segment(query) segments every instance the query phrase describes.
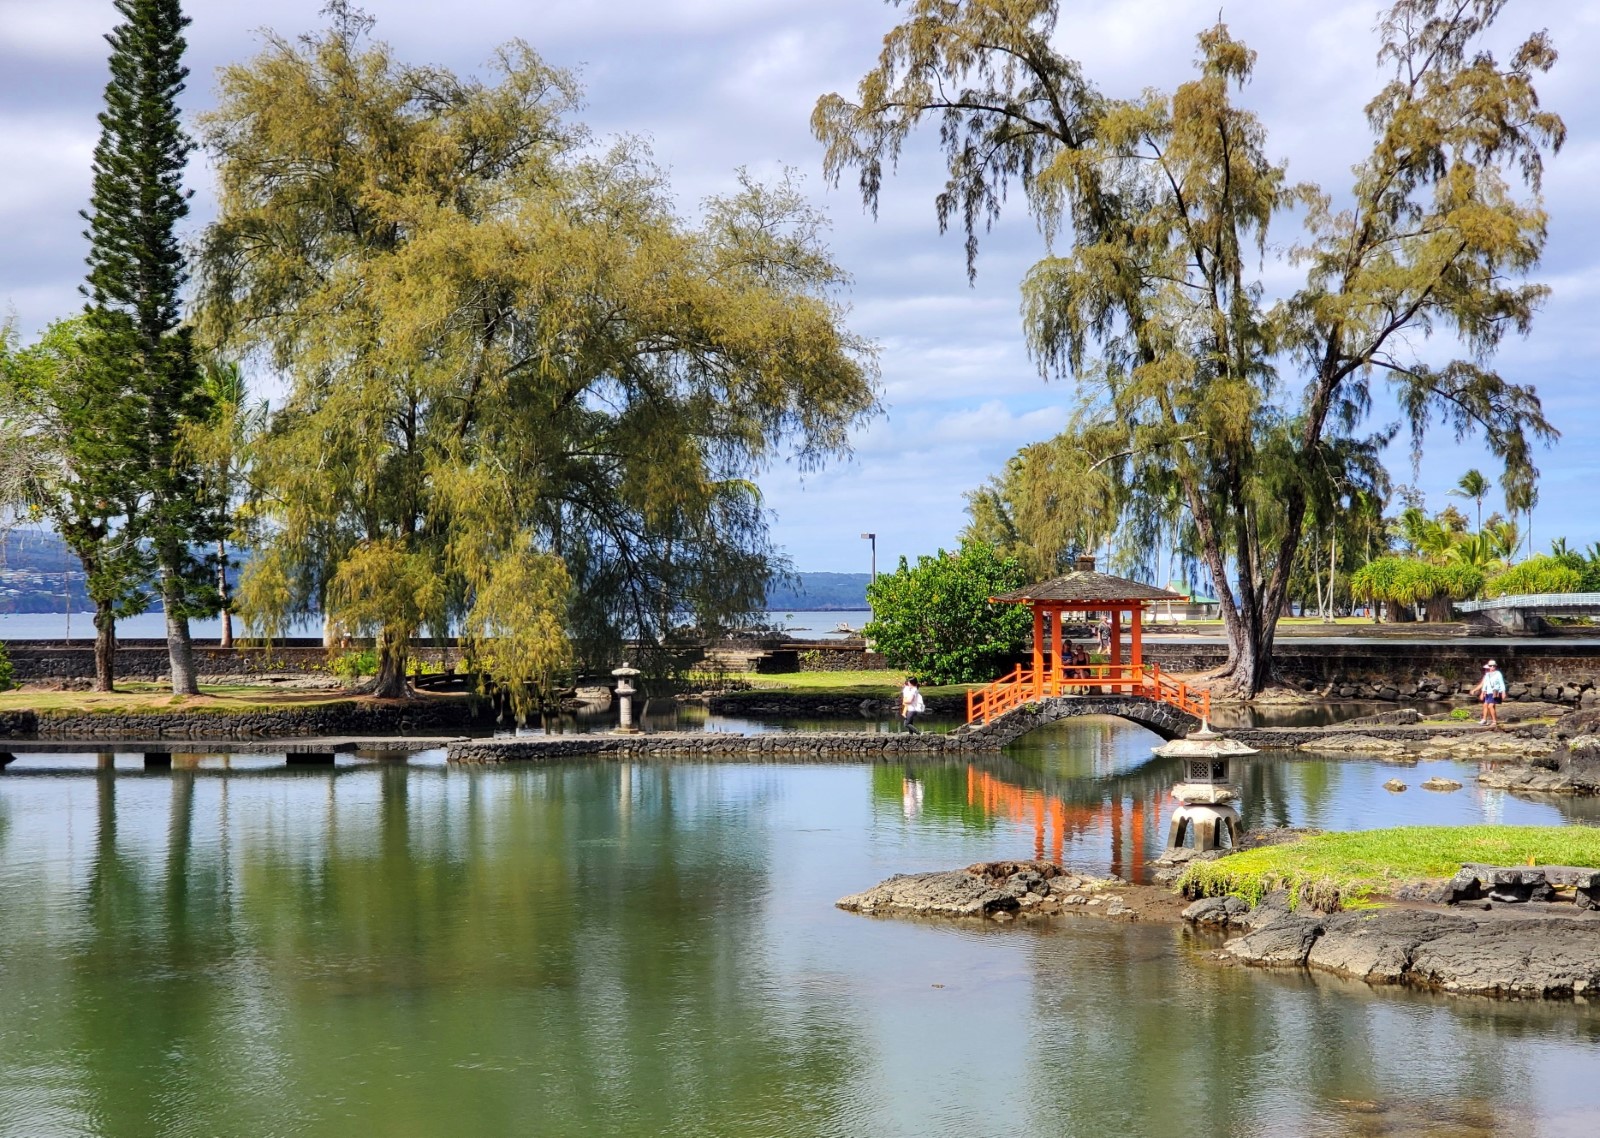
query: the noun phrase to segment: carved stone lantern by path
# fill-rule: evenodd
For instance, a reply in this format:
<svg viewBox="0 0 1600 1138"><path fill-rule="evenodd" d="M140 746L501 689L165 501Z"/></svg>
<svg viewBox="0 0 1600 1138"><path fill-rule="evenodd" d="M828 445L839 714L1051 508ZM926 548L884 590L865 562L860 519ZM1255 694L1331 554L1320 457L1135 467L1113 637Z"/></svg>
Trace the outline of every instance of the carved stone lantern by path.
<svg viewBox="0 0 1600 1138"><path fill-rule="evenodd" d="M1180 803L1173 812L1167 847L1170 851L1182 846L1191 829L1196 852L1238 847L1241 831L1239 814L1231 803L1236 796L1231 787L1231 758L1258 753L1255 749L1228 739L1204 725L1183 739L1173 740L1153 750L1157 756L1181 759L1185 765L1182 780L1172 788L1171 795Z"/></svg>
<svg viewBox="0 0 1600 1138"><path fill-rule="evenodd" d="M640 675L640 670L631 668L626 661L618 668L613 670L611 674L617 678L615 693L618 699L620 710L620 725L612 732L619 734L633 734L640 733L640 729L632 722L632 697L636 692L631 683L632 678Z"/></svg>

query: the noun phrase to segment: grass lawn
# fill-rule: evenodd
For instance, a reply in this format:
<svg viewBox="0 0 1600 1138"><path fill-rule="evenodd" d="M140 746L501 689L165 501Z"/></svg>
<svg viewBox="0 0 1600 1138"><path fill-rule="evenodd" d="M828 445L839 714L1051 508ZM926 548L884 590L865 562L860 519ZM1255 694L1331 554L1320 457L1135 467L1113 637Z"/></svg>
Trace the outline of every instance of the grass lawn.
<svg viewBox="0 0 1600 1138"><path fill-rule="evenodd" d="M120 683L116 692L17 690L0 692L0 710L32 710L43 713L109 713L132 714L178 710L201 712L228 713L280 708L297 708L331 704L366 698L339 691L282 689L273 686L240 684L202 685L202 694L196 697L174 696L166 685L131 682Z"/></svg>
<svg viewBox="0 0 1600 1138"><path fill-rule="evenodd" d="M777 674L743 673L736 677L750 682L754 690L766 692L779 691L823 695L856 696L863 698L885 698L897 696L905 678L904 673L882 669L803 672ZM981 685L960 684L941 686L923 685L923 695L963 695L970 689Z"/></svg>
<svg viewBox="0 0 1600 1138"><path fill-rule="evenodd" d="M1410 827L1313 835L1288 844L1248 850L1209 862L1192 863L1178 883L1195 895L1236 895L1254 905L1269 890L1288 889L1292 898L1308 897L1321 908L1360 908L1406 882L1452 877L1465 861L1505 866L1530 864L1600 866L1600 828L1584 826L1558 827L1478 825L1458 827Z"/></svg>

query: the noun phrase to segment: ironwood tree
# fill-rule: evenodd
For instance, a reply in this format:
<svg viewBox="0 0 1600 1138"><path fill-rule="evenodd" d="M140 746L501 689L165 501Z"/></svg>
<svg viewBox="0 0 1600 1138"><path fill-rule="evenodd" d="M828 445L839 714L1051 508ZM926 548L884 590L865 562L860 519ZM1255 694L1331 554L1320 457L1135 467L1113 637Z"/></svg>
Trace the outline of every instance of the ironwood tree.
<svg viewBox="0 0 1600 1138"><path fill-rule="evenodd" d="M0 500L9 515L50 524L84 568L87 591L95 609L95 691L114 691L117 618L142 613L149 602L150 556L138 536L144 454L140 445L140 405L127 397L128 378L116 355L100 349L92 322L82 315L51 324L34 344L20 348L10 327L0 337Z"/></svg>
<svg viewBox="0 0 1600 1138"><path fill-rule="evenodd" d="M178 0L115 0L123 20L109 33L110 71L94 156L91 204L83 216L88 223L87 319L94 334L83 341L96 355L99 375L122 374L129 411L117 417L125 433L107 444L128 448L141 459L133 485L140 495L133 534L152 549L165 616L172 690L180 694L198 693L187 619L216 611L213 572L204 554L217 538L220 512L208 495L208 483L184 443L190 424L206 421L210 408L194 354L191 329L182 322L181 297L188 270L176 227L188 213L188 194L182 187L183 170L193 146L181 127L177 98L184 88L185 18Z"/></svg>
<svg viewBox="0 0 1600 1138"><path fill-rule="evenodd" d="M513 692L534 692L568 668L575 652L599 664L622 638L656 639L681 615L708 627L759 608L776 559L752 473L781 457L807 468L847 450L849 429L877 408L871 347L846 329L838 293L845 279L822 243L822 223L789 180L768 187L743 177L737 193L709 201L693 226L676 215L667 183L636 140L599 146L574 119L577 85L521 43L502 48L488 80L404 64L369 36L370 20L337 2L329 29L294 41L271 35L258 59L222 70L219 106L203 122L219 175L219 217L203 240L201 313L208 336L281 368L290 390L254 452L263 543L240 584L242 609L268 622L319 609L378 640L377 694L403 696L408 639L421 627L458 626L478 666Z"/></svg>
<svg viewBox="0 0 1600 1138"><path fill-rule="evenodd" d="M1525 279L1539 262L1547 227L1538 191L1544 162L1564 141L1562 119L1540 107L1534 82L1557 58L1545 34L1531 34L1503 64L1483 44L1504 0L1398 0L1381 20L1379 61L1390 77L1366 108L1374 145L1356 162L1343 207L1319 187L1290 183L1284 165L1269 157L1265 128L1233 95L1249 78L1256 56L1220 23L1199 35L1198 76L1170 93L1112 99L1052 46L1057 0L903 0L906 18L886 36L878 64L861 80L854 100L832 93L819 100L812 119L831 179L855 170L863 200L876 210L885 178L919 124L936 121L949 176L934 202L939 226L965 230L968 273L975 273L980 231L1001 213L1009 186L1017 183L1050 248L1023 282L1024 335L1043 373L1079 379L1082 419L1100 429L1102 449L1089 456L1135 496L1180 494L1223 608L1230 654L1218 677L1251 694L1269 681L1272 643L1309 513L1350 471L1337 469L1338 446L1378 446L1380 431L1362 437L1377 379L1387 386L1418 449L1430 424L1481 437L1504 465L1503 486L1533 487L1532 445L1556 437L1531 386L1510 382L1487 365L1505 335L1526 332L1546 289ZM1291 258L1305 273L1299 288L1271 303L1259 271L1273 221L1300 210L1307 234ZM1437 331L1463 352L1444 366L1428 363L1418 346Z"/></svg>

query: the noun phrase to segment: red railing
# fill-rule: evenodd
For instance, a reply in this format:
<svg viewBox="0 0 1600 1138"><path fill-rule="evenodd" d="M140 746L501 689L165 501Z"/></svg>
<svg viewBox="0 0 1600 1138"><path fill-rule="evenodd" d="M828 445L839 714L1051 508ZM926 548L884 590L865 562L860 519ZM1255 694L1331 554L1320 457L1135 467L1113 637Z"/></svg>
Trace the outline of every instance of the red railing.
<svg viewBox="0 0 1600 1138"><path fill-rule="evenodd" d="M1187 683L1162 674L1158 664L1141 666L1100 664L1068 666L1059 674L1046 670L1036 674L1035 669L1019 665L1011 672L983 688L968 691L967 723L987 723L1020 705L1039 698L1076 694L1133 694L1165 702L1205 721L1209 720L1210 693L1206 690L1192 690Z"/></svg>

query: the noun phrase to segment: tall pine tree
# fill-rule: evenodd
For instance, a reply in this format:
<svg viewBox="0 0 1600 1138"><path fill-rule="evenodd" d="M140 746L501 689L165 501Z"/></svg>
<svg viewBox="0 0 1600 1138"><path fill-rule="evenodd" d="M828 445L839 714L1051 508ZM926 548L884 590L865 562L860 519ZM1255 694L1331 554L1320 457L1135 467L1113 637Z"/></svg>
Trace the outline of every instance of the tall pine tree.
<svg viewBox="0 0 1600 1138"><path fill-rule="evenodd" d="M190 332L181 322L180 292L188 276L175 228L189 211L181 174L193 145L181 128L176 100L184 87L185 18L178 0L115 0L123 21L107 37L112 49L100 138L94 154L92 206L83 215L89 224L88 315L105 367L126 369L126 398L134 403L141 458L138 532L154 554L166 620L172 687L176 694L197 693L187 618L214 612L216 601L212 569L192 552L213 546L225 519L199 467L184 445L185 424L205 421L210 405L194 356Z"/></svg>

